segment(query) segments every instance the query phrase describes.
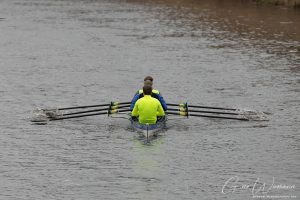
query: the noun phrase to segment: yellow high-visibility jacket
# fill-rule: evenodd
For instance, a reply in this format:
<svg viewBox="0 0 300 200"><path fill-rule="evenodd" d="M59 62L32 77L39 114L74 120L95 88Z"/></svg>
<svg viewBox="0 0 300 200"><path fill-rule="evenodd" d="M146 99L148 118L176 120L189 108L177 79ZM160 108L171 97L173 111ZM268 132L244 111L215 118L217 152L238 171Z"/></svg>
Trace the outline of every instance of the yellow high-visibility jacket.
<svg viewBox="0 0 300 200"><path fill-rule="evenodd" d="M134 107L132 111L132 116L139 117L139 122L142 124L155 124L158 116L164 116L165 114L160 102L156 99L150 96L151 95L146 95L142 98L141 98L136 102Z"/></svg>

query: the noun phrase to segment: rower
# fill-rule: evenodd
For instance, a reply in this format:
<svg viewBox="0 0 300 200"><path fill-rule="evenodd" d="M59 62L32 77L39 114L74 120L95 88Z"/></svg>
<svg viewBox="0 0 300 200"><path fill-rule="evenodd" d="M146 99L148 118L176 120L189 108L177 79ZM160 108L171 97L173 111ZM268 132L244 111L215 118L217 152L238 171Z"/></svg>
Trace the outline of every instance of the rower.
<svg viewBox="0 0 300 200"><path fill-rule="evenodd" d="M144 97L137 100L132 111L132 117L138 117L139 121L139 123L144 124L155 124L157 120L157 117L161 117L165 116L165 113L159 101L155 98L151 97L152 89L153 88L149 86L145 86L144 85L143 90Z"/></svg>
<svg viewBox="0 0 300 200"><path fill-rule="evenodd" d="M158 99L161 104L163 108L164 111L168 110L167 109L167 105L163 98L161 94L158 90L154 89L152 89L151 97ZM144 90L138 90L133 98L131 102L130 109L131 110L133 109L136 102L136 101L144 96L143 91ZM153 78L150 76L146 76L144 79L144 86L148 86L152 87L153 83Z"/></svg>

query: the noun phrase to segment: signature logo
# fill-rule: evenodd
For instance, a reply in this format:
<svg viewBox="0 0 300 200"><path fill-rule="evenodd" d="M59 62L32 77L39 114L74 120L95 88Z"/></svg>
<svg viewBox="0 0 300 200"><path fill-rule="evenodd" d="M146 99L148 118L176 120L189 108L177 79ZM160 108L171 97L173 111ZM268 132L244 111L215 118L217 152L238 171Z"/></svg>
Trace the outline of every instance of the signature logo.
<svg viewBox="0 0 300 200"><path fill-rule="evenodd" d="M246 184L240 180L238 176L234 176L230 178L224 183L224 184L222 188L222 193L224 194L237 193L235 192L247 191L251 194L253 198L279 198L277 197L284 198L296 198L296 196L292 195L288 195L282 196L274 195L275 191L282 193L283 191L287 192L288 191L294 191L296 187L297 186L293 185L279 184L275 182L275 177L273 177L271 181L267 182L263 182L260 178L257 178L254 182L250 184ZM272 191L272 196L271 194Z"/></svg>

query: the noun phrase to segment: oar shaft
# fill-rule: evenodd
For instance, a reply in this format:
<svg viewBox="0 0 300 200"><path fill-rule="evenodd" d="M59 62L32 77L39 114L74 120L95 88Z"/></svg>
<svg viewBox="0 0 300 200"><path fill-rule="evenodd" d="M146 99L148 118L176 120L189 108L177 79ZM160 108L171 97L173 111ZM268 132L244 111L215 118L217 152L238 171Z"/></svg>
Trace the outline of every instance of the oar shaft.
<svg viewBox="0 0 300 200"><path fill-rule="evenodd" d="M211 109L226 110L236 111L238 109L230 108L216 107L203 106L189 105L188 106L188 107L193 108L200 108Z"/></svg>
<svg viewBox="0 0 300 200"><path fill-rule="evenodd" d="M91 116L100 115L108 114L108 111L104 112L92 113L91 114L77 115L64 117L56 118L50 118L51 122L53 120L61 120L65 119L78 118ZM123 110L118 110L114 113L118 113L127 112L131 110L129 109L125 109Z"/></svg>
<svg viewBox="0 0 300 200"><path fill-rule="evenodd" d="M97 104L99 105L95 105L83 106L78 106L70 107L60 108L57 110L66 110L77 109L90 108L95 107L110 106L110 104Z"/></svg>
<svg viewBox="0 0 300 200"><path fill-rule="evenodd" d="M207 113L220 114L235 115L239 115L238 113L226 112L212 111L197 110L190 110L189 108L188 112L191 113L189 112L203 113ZM180 109L174 109L171 108L167 110L174 111L180 111Z"/></svg>
<svg viewBox="0 0 300 200"><path fill-rule="evenodd" d="M235 115L240 115L237 113L233 113L225 112L211 111L205 111L199 110L201 111L193 110L189 110L189 114L191 112L201 113L205 113L220 114Z"/></svg>
<svg viewBox="0 0 300 200"><path fill-rule="evenodd" d="M201 117L214 118L227 119L238 120L245 121L249 121L248 119L244 118L227 117L223 116L225 117L221 116L207 115L190 114L188 115L190 116Z"/></svg>
<svg viewBox="0 0 300 200"><path fill-rule="evenodd" d="M117 113L128 112L132 110L128 109L125 109L121 110L116 109L112 110L109 110L109 114L113 114Z"/></svg>
<svg viewBox="0 0 300 200"><path fill-rule="evenodd" d="M79 109L87 108L98 107L109 106L112 104L97 104L99 105L95 105L81 106L77 106L71 107L59 108L56 110L64 110ZM118 105L122 105L129 104L132 102L120 102L122 103L118 103Z"/></svg>
<svg viewBox="0 0 300 200"><path fill-rule="evenodd" d="M187 115L190 116L199 117L214 118L227 119L238 120L245 121L249 121L249 120L245 118L241 118L229 117L223 116L207 115L191 114ZM181 115L180 113L172 112L168 112L168 114L177 115Z"/></svg>
<svg viewBox="0 0 300 200"><path fill-rule="evenodd" d="M218 107L204 106L190 105L187 106L190 108L199 108L210 109L225 110L235 111L238 109L230 108ZM166 104L169 106L180 106L180 104Z"/></svg>
<svg viewBox="0 0 300 200"><path fill-rule="evenodd" d="M108 111L109 108L102 108L104 109L100 109L90 110L84 111L69 113L63 114L63 116L68 116L73 115L86 113L95 112L104 111ZM119 106L118 109L121 108L129 107L129 105L122 105L124 106Z"/></svg>
<svg viewBox="0 0 300 200"><path fill-rule="evenodd" d="M108 113L106 112L98 112L100 113L96 113L81 115L77 115L65 117L56 118L52 118L50 119L51 121L56 120L61 120L75 118L88 117L88 116L103 115Z"/></svg>

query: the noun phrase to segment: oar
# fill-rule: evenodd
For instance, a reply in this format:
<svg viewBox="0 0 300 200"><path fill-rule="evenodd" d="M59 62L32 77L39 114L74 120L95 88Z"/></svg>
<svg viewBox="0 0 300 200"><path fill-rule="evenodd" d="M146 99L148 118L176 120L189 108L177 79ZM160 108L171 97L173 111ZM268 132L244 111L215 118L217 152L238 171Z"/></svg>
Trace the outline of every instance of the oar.
<svg viewBox="0 0 300 200"><path fill-rule="evenodd" d="M192 114L188 114L188 116L201 117L214 118L227 119L238 120L245 121L249 121L249 119L243 118L227 117L210 115L206 115ZM167 112L167 114L177 115L186 116L186 113L184 112L177 113L173 112Z"/></svg>
<svg viewBox="0 0 300 200"><path fill-rule="evenodd" d="M188 105L188 107L194 108L198 108L211 109L224 110L228 110L235 111L238 109L230 108L218 107L202 106L193 105ZM169 106L178 106L183 107L186 105L184 104L166 104Z"/></svg>
<svg viewBox="0 0 300 200"><path fill-rule="evenodd" d="M239 115L239 113L225 112L211 111L196 110L190 110L189 108L188 112L191 113L189 112L203 113L207 113L220 114L235 115ZM168 108L168 110L173 111L183 111L185 110L176 109Z"/></svg>
<svg viewBox="0 0 300 200"><path fill-rule="evenodd" d="M122 103L116 102L111 102L113 103L105 104L92 105L84 106L79 106L69 107L54 109L44 109L45 111L50 110L64 110L79 109L87 108L98 107L109 106L114 105L112 106L123 105L132 103L130 102L120 102Z"/></svg>
<svg viewBox="0 0 300 200"><path fill-rule="evenodd" d="M79 115L70 116L66 117L54 118L50 118L51 121L56 120L61 120L65 119L78 118L91 116L100 115L110 114L119 113L126 112L130 111L130 109L127 109L123 110L113 110L109 112L102 112L89 114Z"/></svg>
<svg viewBox="0 0 300 200"><path fill-rule="evenodd" d="M245 121L249 121L249 119L243 118L228 117L218 116L203 115L193 114L189 114L189 116L201 117L214 118L226 119L237 120Z"/></svg>
<svg viewBox="0 0 300 200"><path fill-rule="evenodd" d="M94 112L105 111L105 110L107 111L110 109L108 108L104 108L102 109L98 109L92 110L82 111L70 113L63 114L62 116L67 116L79 114ZM123 108L129 107L131 105L122 105L124 106L119 106L117 107L118 109Z"/></svg>

